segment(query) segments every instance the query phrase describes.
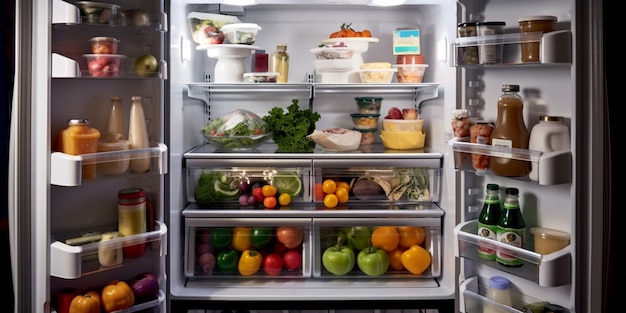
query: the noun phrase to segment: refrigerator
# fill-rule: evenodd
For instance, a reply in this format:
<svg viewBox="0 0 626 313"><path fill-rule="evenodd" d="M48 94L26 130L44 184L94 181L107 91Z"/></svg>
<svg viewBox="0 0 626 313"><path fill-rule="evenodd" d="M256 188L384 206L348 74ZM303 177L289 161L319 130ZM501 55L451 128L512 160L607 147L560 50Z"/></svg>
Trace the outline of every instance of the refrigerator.
<svg viewBox="0 0 626 313"><path fill-rule="evenodd" d="M103 10L90 13L94 2L53 0L16 2L15 86L11 114L9 166L9 233L16 312L58 312L63 293L98 290L118 279L130 284L137 275L150 271L157 279L159 290L148 299L138 300L124 312L335 311L481 312L492 307L498 312L522 312L525 305L541 303L570 312L600 312L607 289L605 265L611 260L603 245L609 230L607 200L611 174L606 133L610 113L605 103L603 2L578 0L494 1L407 0L395 6L362 0L320 1L257 0L253 5L230 4L226 1L193 0L105 1ZM264 117L276 106L285 110L295 100L299 108L320 114L314 129L355 128L350 115L356 112L355 97L383 97L372 143L350 151L327 151L318 146L310 153L281 153L273 139L251 150L223 151L203 136L202 127L238 108ZM431 256L427 268L416 275L404 269L370 276L356 267L345 276L331 275L321 256L338 229L379 228L421 227L425 232L421 247ZM505 84L520 85L526 129L532 130L542 115L562 116L569 132L568 149L551 153L527 149L509 149L471 143L469 137L455 135L451 121L459 109L468 111L472 122L496 122L498 98ZM253 228L277 229L287 227L302 230L302 241L296 247L298 265L272 276L259 270L250 276L205 267L201 260L207 242L221 229L236 231ZM524 260L520 268L509 268L477 257L477 247L486 243L477 233L477 221L489 182L520 191L520 205L526 224L524 245L518 248L492 243ZM59 148L59 137L71 118L85 118L105 136L114 97L122 99L123 136L129 138L132 97L140 96L149 140L149 146L118 151L67 154ZM265 205L241 205L236 199L199 204L195 192L206 174L267 180L287 174L298 177L302 189L287 204L270 211ZM314 191L326 180L349 181L398 175L425 180L429 195L423 198L359 198L352 193L344 206L327 205ZM391 82L362 83L355 70L364 63L397 63L402 31L418 32L420 41L410 43L428 66L420 83L400 83L394 73ZM382 144L382 120L392 107L417 109L423 121L423 146L412 149L389 149ZM238 53L217 54L231 44L201 45L194 36L194 18L259 25L254 42L234 47ZM139 187L146 195L146 231L104 241L102 234L119 229L120 190ZM286 44L289 57L288 83L245 83L240 72L253 72L258 54L267 60L280 44ZM530 162L542 170L537 179L506 177L472 168L472 155L509 158ZM324 71L317 67L313 51L325 44L367 42L353 54L350 71ZM118 69L101 78L90 66L92 38L116 38ZM555 229L571 235L566 247L547 254L535 252L532 227ZM149 159L150 169L141 173L131 169L112 175L99 171L95 179L82 179L87 167L141 159ZM555 31L521 36L518 21L523 16L556 16ZM511 305L494 304L487 296L489 278L501 275L510 281ZM467 22L505 22L500 33L460 37L458 27ZM139 243L146 249L140 256L127 257L111 266L99 258L100 252L125 250ZM355 30L370 30L372 39L356 40L329 37L347 23ZM463 59L468 49L499 51L495 63L484 64ZM521 62L522 44L540 45L539 60L528 63ZM135 64L144 55L154 55L158 69L141 72Z"/></svg>

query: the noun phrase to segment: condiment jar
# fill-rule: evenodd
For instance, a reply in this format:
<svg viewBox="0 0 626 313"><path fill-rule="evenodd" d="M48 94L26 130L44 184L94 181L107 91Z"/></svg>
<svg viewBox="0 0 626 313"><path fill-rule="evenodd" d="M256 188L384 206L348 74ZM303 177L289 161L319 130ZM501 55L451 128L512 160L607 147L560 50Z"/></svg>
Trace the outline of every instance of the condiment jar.
<svg viewBox="0 0 626 313"><path fill-rule="evenodd" d="M118 192L118 231L124 236L130 236L145 233L147 229L147 219L146 192L139 188L129 188L127 189L123 189ZM139 239L132 242L134 245L123 247L124 258L130 258L142 256L145 252L145 239Z"/></svg>
<svg viewBox="0 0 626 313"><path fill-rule="evenodd" d="M479 47L479 64L497 64L502 63L502 44L481 44ZM504 30L505 22L493 21L495 22L483 22L477 23L477 27L479 36L491 36L496 35L503 34ZM495 38L486 42L490 42L496 41Z"/></svg>
<svg viewBox="0 0 626 313"><path fill-rule="evenodd" d="M557 19L555 16L545 16L530 16L522 17L518 19L520 34L521 32L521 61L525 63L530 62L540 62L540 44L541 38L536 38L534 33L540 32L543 33L554 31Z"/></svg>
<svg viewBox="0 0 626 313"><path fill-rule="evenodd" d="M61 132L60 141L60 148L61 152L72 155L77 155L94 153L98 152L97 147L98 140L100 137L100 133L97 129L89 127L89 120L84 118L77 118L68 120L68 127ZM97 166L96 162L91 164L82 164L82 179L85 180L95 179L97 172Z"/></svg>
<svg viewBox="0 0 626 313"><path fill-rule="evenodd" d="M470 135L470 129L471 125L470 116L470 112L465 109L457 109L452 112L453 118L452 116L451 125L454 133L454 137L466 137Z"/></svg>
<svg viewBox="0 0 626 313"><path fill-rule="evenodd" d="M562 116L552 116L544 115L539 117L539 123L532 128L529 141L529 149L546 153L556 151L569 150L571 145L569 131L568 127L563 123L564 119ZM531 170L529 174L529 178L535 181L539 181L539 166L538 162L531 162Z"/></svg>
<svg viewBox="0 0 626 313"><path fill-rule="evenodd" d="M488 290L486 294L487 298L512 308L512 303L510 291L510 281L504 277L498 276L494 276L489 279L489 285ZM495 307L492 303L485 303L483 310L483 313L489 313L504 312L499 308Z"/></svg>
<svg viewBox="0 0 626 313"><path fill-rule="evenodd" d="M487 145L491 145L491 134L493 130L493 124L489 122L485 121L478 121L470 127L470 142L473 143ZM489 156L481 154L472 153L472 164L475 170L479 172L487 170L489 167Z"/></svg>
<svg viewBox="0 0 626 313"><path fill-rule="evenodd" d="M288 83L289 65L289 56L287 52L287 44L282 43L277 45L276 51L272 53L269 66L270 68L270 72L274 72L279 73L276 82L279 83Z"/></svg>
<svg viewBox="0 0 626 313"><path fill-rule="evenodd" d="M478 64L479 60L479 55L478 46L473 45L471 46L464 46L460 47L460 51L459 55L461 63L467 65ZM465 22L457 24L457 33L458 37L473 37L478 35L477 22Z"/></svg>

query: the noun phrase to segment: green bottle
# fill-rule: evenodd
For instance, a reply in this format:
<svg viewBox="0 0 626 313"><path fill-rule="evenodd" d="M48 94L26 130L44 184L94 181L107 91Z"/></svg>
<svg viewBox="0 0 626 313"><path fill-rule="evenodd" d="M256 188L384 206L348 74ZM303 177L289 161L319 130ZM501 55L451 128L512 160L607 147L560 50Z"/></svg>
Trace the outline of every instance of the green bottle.
<svg viewBox="0 0 626 313"><path fill-rule="evenodd" d="M501 208L499 194L499 185L495 184L487 184L486 194L483 206L478 219L478 229L477 236L488 238L492 240L497 240L497 230L501 212ZM494 245L489 245L491 244L480 242L478 248L478 256L483 259L490 260L496 260L496 251Z"/></svg>
<svg viewBox="0 0 626 313"><path fill-rule="evenodd" d="M507 188L504 203L502 214L498 223L497 234L497 239L499 242L522 248L524 247L525 237L525 224L519 204L519 190L516 188ZM513 253L501 248L496 252L496 261L505 266L517 267L523 265L522 259L516 257Z"/></svg>

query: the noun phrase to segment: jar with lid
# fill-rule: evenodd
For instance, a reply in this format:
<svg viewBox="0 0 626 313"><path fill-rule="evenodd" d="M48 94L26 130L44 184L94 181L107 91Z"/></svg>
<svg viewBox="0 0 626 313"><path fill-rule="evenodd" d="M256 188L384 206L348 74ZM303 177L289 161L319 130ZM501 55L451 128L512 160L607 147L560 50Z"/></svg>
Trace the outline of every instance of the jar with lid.
<svg viewBox="0 0 626 313"><path fill-rule="evenodd" d="M485 44L481 44L479 48L479 64L497 64L502 63L502 44L486 44L489 43L493 43L498 41L497 38L491 37L490 38ZM505 22L495 21L490 22L483 22L477 23L477 27L479 36L491 36L496 35L503 34L504 30Z"/></svg>
<svg viewBox="0 0 626 313"><path fill-rule="evenodd" d="M564 119L562 116L552 116L544 115L539 117L539 123L534 126L530 134L529 145L529 149L546 153L547 152L561 151L570 149L570 137L568 127L563 123ZM539 166L538 162L532 162L531 166L531 170L529 174L529 178L534 181L539 181Z"/></svg>
<svg viewBox="0 0 626 313"><path fill-rule="evenodd" d="M461 64L470 65L474 64L478 64L479 60L479 55L478 46L474 45L470 45L466 46L461 46L459 53L459 60ZM457 24L457 35L462 38L467 37L471 37L478 36L477 24L479 23L475 22L465 22Z"/></svg>
<svg viewBox="0 0 626 313"><path fill-rule="evenodd" d="M493 126L492 123L485 121L476 121L470 128L470 142L472 143L486 145L491 145L491 134L493 130ZM477 172L483 172L489 169L489 157L490 156L476 153L472 153L472 164L474 168Z"/></svg>
<svg viewBox="0 0 626 313"><path fill-rule="evenodd" d="M511 284L509 280L501 276L494 276L489 279L489 285L486 296L489 299L512 308L512 303L510 291L510 286ZM492 313L503 312L502 309L497 308L496 306L490 303L485 303L483 310L483 313Z"/></svg>
<svg viewBox="0 0 626 313"><path fill-rule="evenodd" d="M521 61L525 63L530 62L540 62L540 47L541 37L537 38L537 33L547 33L555 30L557 18L556 16L546 16L543 15L539 16L529 16L518 18L519 30L521 34Z"/></svg>
<svg viewBox="0 0 626 313"><path fill-rule="evenodd" d="M281 43L276 46L276 51L272 53L270 60L270 67L269 71L272 72L279 73L276 81L278 83L288 83L289 63L289 56L287 52L287 44Z"/></svg>
<svg viewBox="0 0 626 313"><path fill-rule="evenodd" d="M529 133L523 118L523 100L519 94L520 89L519 85L506 84L502 86L503 94L498 98L497 105L497 120L491 135L492 146L511 148L528 149L529 137ZM492 156L490 159L490 166L493 173L501 176L512 177L519 177L528 175L530 165L528 161L514 159L508 155L504 157L499 157Z"/></svg>
<svg viewBox="0 0 626 313"><path fill-rule="evenodd" d="M470 135L469 131L471 126L470 116L470 112L465 109L457 109L452 112L451 125L454 133L454 137L466 137Z"/></svg>
<svg viewBox="0 0 626 313"><path fill-rule="evenodd" d="M61 152L72 155L78 155L98 152L98 140L100 137L100 131L89 126L90 124L88 119L84 118L76 118L68 120L68 127L62 131L59 140L59 144ZM85 180L95 179L97 172L97 166L96 162L91 164L82 164L82 179Z"/></svg>
<svg viewBox="0 0 626 313"><path fill-rule="evenodd" d="M118 232L125 236L131 236L147 232L147 225L146 212L147 208L146 203L146 193L140 188L129 188L118 191ZM123 248L123 253L125 258L132 258L141 256L146 252L145 239L138 239Z"/></svg>

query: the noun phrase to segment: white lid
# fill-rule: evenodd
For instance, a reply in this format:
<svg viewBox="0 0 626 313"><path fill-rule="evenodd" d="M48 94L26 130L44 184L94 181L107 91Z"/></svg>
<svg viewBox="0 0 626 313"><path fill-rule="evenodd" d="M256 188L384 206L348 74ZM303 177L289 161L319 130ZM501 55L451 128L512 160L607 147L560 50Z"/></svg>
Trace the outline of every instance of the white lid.
<svg viewBox="0 0 626 313"><path fill-rule="evenodd" d="M540 21L544 20L553 21L557 21L557 17L556 16L544 15L537 15L535 16L528 16L522 17L518 19L518 22L535 21Z"/></svg>
<svg viewBox="0 0 626 313"><path fill-rule="evenodd" d="M243 77L248 77L253 76L251 77L262 76L270 76L270 77L279 75L279 73L275 72L248 72L244 73Z"/></svg>
<svg viewBox="0 0 626 313"><path fill-rule="evenodd" d="M94 37L89 40L91 41L107 41L120 42L119 40L113 37Z"/></svg>
<svg viewBox="0 0 626 313"><path fill-rule="evenodd" d="M392 68L396 68L413 67L427 67L430 65L426 64L394 64L393 63Z"/></svg>
<svg viewBox="0 0 626 313"><path fill-rule="evenodd" d="M254 23L236 23L232 24L228 24L224 25L220 28L223 31L241 29L250 29L261 30L260 26Z"/></svg>

